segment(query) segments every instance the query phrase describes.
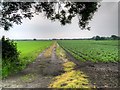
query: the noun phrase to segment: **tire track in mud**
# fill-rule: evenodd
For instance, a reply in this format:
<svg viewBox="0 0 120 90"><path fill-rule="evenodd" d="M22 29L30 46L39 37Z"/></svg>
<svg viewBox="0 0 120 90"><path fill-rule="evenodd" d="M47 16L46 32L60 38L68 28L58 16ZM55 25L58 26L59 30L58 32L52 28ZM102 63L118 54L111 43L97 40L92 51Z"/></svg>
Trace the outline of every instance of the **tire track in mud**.
<svg viewBox="0 0 120 90"><path fill-rule="evenodd" d="M47 88L52 80L53 80L53 78L57 76L58 75L59 75L63 72L63 68L62 65L63 61L59 60L56 55L56 46L55 44L50 47L52 49L49 49L49 48L42 53L39 55L35 61L27 66L27 68L22 71L21 71L18 73L10 76L3 80L2 81L2 87L5 88ZM49 52L51 52L50 56L48 55L50 57L46 57L45 53L47 52L45 51L47 51L50 50Z"/></svg>
<svg viewBox="0 0 120 90"><path fill-rule="evenodd" d="M119 72L120 74L119 68L119 64L118 62L112 63L114 62L103 63L105 62L95 62L97 63L88 60L84 62L80 61L81 60L76 60L71 53L70 53L63 48L65 50L66 54L70 61L74 62L76 65L77 66L76 69L81 71L84 72L88 77L89 75L89 80L93 86L95 86L97 88L117 88L115 89L119 88Z"/></svg>

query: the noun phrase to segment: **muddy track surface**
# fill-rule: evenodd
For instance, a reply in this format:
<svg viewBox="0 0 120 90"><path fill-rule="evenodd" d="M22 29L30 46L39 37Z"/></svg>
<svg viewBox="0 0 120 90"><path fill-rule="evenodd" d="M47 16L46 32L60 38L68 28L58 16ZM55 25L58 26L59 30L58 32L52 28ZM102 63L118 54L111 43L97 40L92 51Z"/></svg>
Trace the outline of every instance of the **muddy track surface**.
<svg viewBox="0 0 120 90"><path fill-rule="evenodd" d="M94 63L90 61L82 62L80 60L76 60L70 53L66 51L67 56L69 59L70 60L76 64L76 70L79 70L83 72L88 76L89 76L90 83L96 87L97 88L116 88L116 90L119 86L120 88L119 83L119 78L120 78L119 74L120 72L118 68L119 63L114 63L108 62L110 63L104 63L100 62Z"/></svg>
<svg viewBox="0 0 120 90"><path fill-rule="evenodd" d="M36 60L32 63L27 66L27 68L20 72L16 74L10 76L2 81L3 82L2 85L3 88L47 88L55 77L64 73L63 66L61 65L65 62L64 61L57 58L56 53L56 46L54 45L53 44L52 49L48 49L46 50L38 56ZM66 52L67 57L68 59L76 64L75 70L79 70L85 73L89 78L90 84L98 88L117 88L118 86L118 80L119 76L118 63L94 63L89 61L85 62L81 62L80 60L76 60L70 53ZM47 57L50 55L46 55L46 51L47 53L51 52L50 57Z"/></svg>
<svg viewBox="0 0 120 90"><path fill-rule="evenodd" d="M52 52L50 56L51 57L45 57L44 54L46 51L45 51L39 55L35 61L27 66L27 68L20 72L15 75L12 75L2 81L3 82L2 84L3 88L47 88L54 77L55 77L59 75L63 72L62 63L63 63L62 60L59 60L56 55L56 47L54 46L51 51Z"/></svg>

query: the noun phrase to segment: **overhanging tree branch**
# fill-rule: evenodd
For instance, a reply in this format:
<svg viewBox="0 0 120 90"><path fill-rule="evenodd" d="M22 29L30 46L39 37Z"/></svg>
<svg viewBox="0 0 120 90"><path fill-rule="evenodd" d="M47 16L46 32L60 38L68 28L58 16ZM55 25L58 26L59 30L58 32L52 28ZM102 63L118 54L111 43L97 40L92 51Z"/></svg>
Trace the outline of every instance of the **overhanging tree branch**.
<svg viewBox="0 0 120 90"><path fill-rule="evenodd" d="M54 21L57 20L63 25L70 24L73 18L77 15L78 17L79 23L78 23L80 28L83 29L91 29L88 26L90 19L91 21L94 14L97 10L99 6L99 3L97 2L73 2L69 1L65 2L64 1L52 2L46 1L48 2L1 2L0 6L1 8L0 25L1 28L4 28L4 30L9 30L11 26L12 27L14 23L17 24L21 24L23 18L27 18L32 19L32 16L33 18L35 14L44 13L47 18ZM57 8L56 7L58 3L58 7ZM58 12L55 10L58 9Z"/></svg>

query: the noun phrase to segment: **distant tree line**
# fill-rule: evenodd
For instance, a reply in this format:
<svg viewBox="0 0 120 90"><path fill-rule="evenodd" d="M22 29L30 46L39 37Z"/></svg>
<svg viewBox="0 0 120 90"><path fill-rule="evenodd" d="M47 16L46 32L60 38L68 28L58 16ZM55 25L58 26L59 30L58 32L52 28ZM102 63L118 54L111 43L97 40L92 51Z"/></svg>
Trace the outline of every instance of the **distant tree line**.
<svg viewBox="0 0 120 90"><path fill-rule="evenodd" d="M120 37L116 35L112 35L109 37L107 37L95 36L90 39L94 40L120 40Z"/></svg>
<svg viewBox="0 0 120 90"><path fill-rule="evenodd" d="M57 39L53 39L51 40L120 40L120 36L114 35L109 36L111 37L103 37L96 35L98 36L94 36L91 38L75 38L71 39L67 38L68 39L65 38Z"/></svg>

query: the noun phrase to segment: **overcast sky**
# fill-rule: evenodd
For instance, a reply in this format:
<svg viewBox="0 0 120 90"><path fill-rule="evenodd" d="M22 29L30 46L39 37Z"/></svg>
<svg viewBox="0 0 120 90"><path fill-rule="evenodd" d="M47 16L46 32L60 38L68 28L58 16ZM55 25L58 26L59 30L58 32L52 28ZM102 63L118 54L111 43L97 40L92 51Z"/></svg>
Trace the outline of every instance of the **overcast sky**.
<svg viewBox="0 0 120 90"><path fill-rule="evenodd" d="M118 3L116 2L103 2L101 5L101 6L95 14L91 22L90 23L91 29L90 31L86 30L81 30L78 25L78 21L77 18L74 18L71 24L65 26L61 26L59 22L58 21L54 22L51 21L45 18L43 14L34 17L32 20L25 19L21 25L14 25L9 31L5 31L2 29L0 29L0 37L2 37L2 35L6 35L5 36L10 38L11 39L31 39L35 38L40 39L57 38L89 38L97 35L102 36L110 36L114 34L118 35Z"/></svg>

